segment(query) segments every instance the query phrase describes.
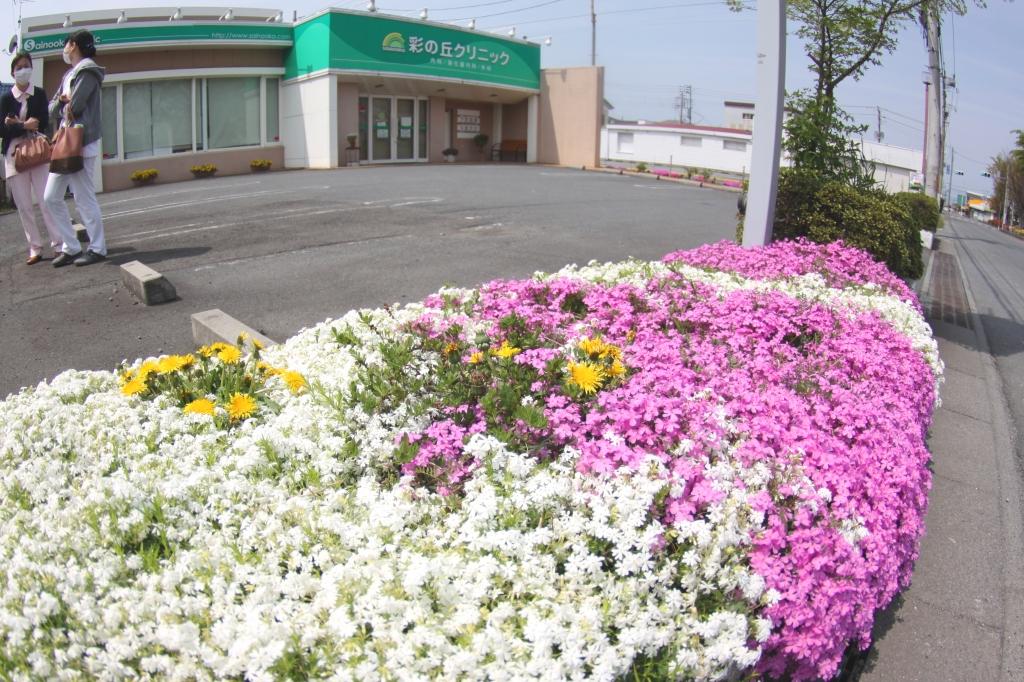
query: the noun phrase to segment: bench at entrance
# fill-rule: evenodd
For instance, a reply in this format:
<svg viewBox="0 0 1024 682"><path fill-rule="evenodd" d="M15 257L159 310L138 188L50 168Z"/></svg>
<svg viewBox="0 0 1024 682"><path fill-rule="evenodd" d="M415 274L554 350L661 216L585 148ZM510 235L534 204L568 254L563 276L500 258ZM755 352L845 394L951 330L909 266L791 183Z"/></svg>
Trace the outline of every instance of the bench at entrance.
<svg viewBox="0 0 1024 682"><path fill-rule="evenodd" d="M526 162L527 158L527 144L526 140L504 140L492 146L492 160L501 161L507 161Z"/></svg>

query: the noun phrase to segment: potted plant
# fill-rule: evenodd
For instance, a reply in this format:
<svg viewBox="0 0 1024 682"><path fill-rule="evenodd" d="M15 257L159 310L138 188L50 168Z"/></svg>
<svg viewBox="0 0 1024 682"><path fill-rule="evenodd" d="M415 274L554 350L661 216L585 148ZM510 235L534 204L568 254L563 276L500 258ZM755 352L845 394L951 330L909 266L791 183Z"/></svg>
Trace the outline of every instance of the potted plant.
<svg viewBox="0 0 1024 682"><path fill-rule="evenodd" d="M141 169L133 172L130 176L131 181L139 186L151 184L155 181L159 174L157 170L152 168L148 169Z"/></svg>
<svg viewBox="0 0 1024 682"><path fill-rule="evenodd" d="M478 133L473 139L475 145L476 145L482 158L484 155L484 150L489 140L489 136L482 133Z"/></svg>
<svg viewBox="0 0 1024 682"><path fill-rule="evenodd" d="M447 162L451 163L455 161L458 154L458 149L453 147L449 147L441 151L444 157Z"/></svg>
<svg viewBox="0 0 1024 682"><path fill-rule="evenodd" d="M272 161L267 159L255 159L250 162L250 167L253 172L265 172L269 170L272 165Z"/></svg>
<svg viewBox="0 0 1024 682"><path fill-rule="evenodd" d="M348 143L347 149L358 149L358 133L351 133L345 136Z"/></svg>
<svg viewBox="0 0 1024 682"><path fill-rule="evenodd" d="M190 167L190 172L197 178L212 177L217 171L217 167L212 164L203 164L201 165L195 165Z"/></svg>

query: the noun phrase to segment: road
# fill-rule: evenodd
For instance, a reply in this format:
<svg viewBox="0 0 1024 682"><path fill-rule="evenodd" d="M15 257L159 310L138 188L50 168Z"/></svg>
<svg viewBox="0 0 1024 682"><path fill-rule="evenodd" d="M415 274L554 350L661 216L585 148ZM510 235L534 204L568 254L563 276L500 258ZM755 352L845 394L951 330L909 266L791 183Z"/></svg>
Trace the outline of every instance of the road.
<svg viewBox="0 0 1024 682"><path fill-rule="evenodd" d="M454 165L279 172L160 185L101 195L110 259L86 268L53 269L47 262L25 267L26 247L17 214L0 217L0 397L69 368L110 369L125 359L192 349L190 314L217 307L280 341L301 329L354 308L418 300L445 284L469 286L496 278L520 277L590 260L655 259L670 251L734 237L735 194L636 177L525 165ZM119 264L137 259L163 273L176 287L180 300L149 308L136 304L120 284Z"/></svg>
<svg viewBox="0 0 1024 682"><path fill-rule="evenodd" d="M1002 387L1016 432L1014 439L1018 462L1024 464L1024 449L1020 436L1024 431L1024 241L978 222L956 218L947 218L948 229L941 234L955 243L964 277L968 282L1002 383Z"/></svg>

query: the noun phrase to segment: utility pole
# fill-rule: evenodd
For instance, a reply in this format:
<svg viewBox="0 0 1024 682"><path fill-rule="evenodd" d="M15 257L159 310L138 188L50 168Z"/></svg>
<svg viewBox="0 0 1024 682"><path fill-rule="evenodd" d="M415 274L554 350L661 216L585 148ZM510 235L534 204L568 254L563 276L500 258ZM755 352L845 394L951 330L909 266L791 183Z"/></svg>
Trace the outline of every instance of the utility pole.
<svg viewBox="0 0 1024 682"><path fill-rule="evenodd" d="M591 57L591 65L596 67L596 26L597 18L595 8L595 0L590 0L590 9L592 29L591 34L592 42Z"/></svg>
<svg viewBox="0 0 1024 682"><path fill-rule="evenodd" d="M941 64L939 20L935 9L927 2L921 8L921 22L925 30L928 56L928 70L925 77L926 91L925 147L924 159L925 193L938 201L941 195L942 146L942 132L944 121L942 102L944 89Z"/></svg>
<svg viewBox="0 0 1024 682"><path fill-rule="evenodd" d="M675 107L678 109L678 120L680 124L692 122L692 85L679 86L679 94L676 99Z"/></svg>
<svg viewBox="0 0 1024 682"><path fill-rule="evenodd" d="M881 110L880 106L876 106L877 116L876 142L881 143L884 137L882 130L882 121Z"/></svg>
<svg viewBox="0 0 1024 682"><path fill-rule="evenodd" d="M757 96L752 137L753 143L749 196L744 221L743 246L748 248L771 243L779 170L781 146L781 128L785 88L786 0L765 0L757 3Z"/></svg>

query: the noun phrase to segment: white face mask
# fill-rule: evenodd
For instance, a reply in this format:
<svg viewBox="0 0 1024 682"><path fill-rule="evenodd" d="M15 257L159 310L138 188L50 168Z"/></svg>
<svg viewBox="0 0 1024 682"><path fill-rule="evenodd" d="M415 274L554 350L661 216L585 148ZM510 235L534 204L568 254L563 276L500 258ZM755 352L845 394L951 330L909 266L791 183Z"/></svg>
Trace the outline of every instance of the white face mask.
<svg viewBox="0 0 1024 682"><path fill-rule="evenodd" d="M15 81L19 84L27 84L30 82L33 71L32 67L23 67L14 71L14 75Z"/></svg>
<svg viewBox="0 0 1024 682"><path fill-rule="evenodd" d="M70 56L69 52L65 49L62 53L63 61L67 64L72 64L71 56Z"/></svg>

